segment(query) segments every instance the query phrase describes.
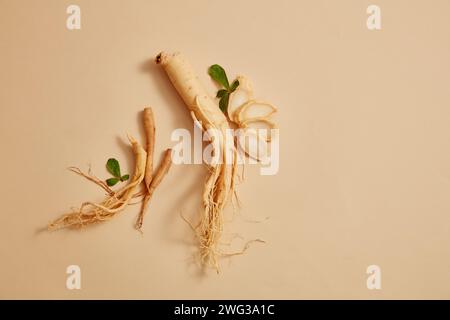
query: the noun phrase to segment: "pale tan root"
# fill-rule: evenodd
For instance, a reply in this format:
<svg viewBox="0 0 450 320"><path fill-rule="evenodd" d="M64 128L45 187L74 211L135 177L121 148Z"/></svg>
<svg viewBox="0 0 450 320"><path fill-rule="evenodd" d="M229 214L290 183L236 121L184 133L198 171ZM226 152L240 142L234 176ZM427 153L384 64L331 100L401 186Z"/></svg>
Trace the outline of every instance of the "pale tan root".
<svg viewBox="0 0 450 320"><path fill-rule="evenodd" d="M167 173L171 165L171 149L166 150L163 159L154 177L153 174L153 160L155 140L155 123L152 110L151 108L145 108L143 121L146 139L147 160L144 180L145 188L142 194L144 196L140 212L137 219L135 226L137 230L141 231L145 214L149 203L154 192L154 191L161 182L163 178Z"/></svg>
<svg viewBox="0 0 450 320"><path fill-rule="evenodd" d="M184 56L178 53L172 54L160 53L156 59L156 63L161 64L175 88L183 99L190 112L199 120L204 131L214 129L220 132L218 152L221 154L221 161L217 164L211 166L209 176L206 181L203 196L203 212L201 216L199 226L195 229L198 234L201 260L203 266L211 266L217 270L219 269L217 258L219 254L218 244L223 230L223 210L230 194L234 194L234 187L236 171L235 168L237 162L233 161L231 167L228 165L225 144L226 131L229 127L227 119L220 109L217 104L207 93L191 65Z"/></svg>
<svg viewBox="0 0 450 320"><path fill-rule="evenodd" d="M146 139L146 144L147 160L146 165L144 182L147 189L147 191L150 185L153 175L153 159L155 140L155 123L153 114L152 109L149 107L144 109L143 114L143 120Z"/></svg>
<svg viewBox="0 0 450 320"><path fill-rule="evenodd" d="M230 257L243 254L250 248L250 244L255 242L262 243L266 243L266 241L261 239L254 239L247 241L244 246L240 251L232 252L223 252L221 251L217 252L217 257ZM180 217L187 223L191 230L195 233L197 237L201 237L200 236L197 231L198 227L194 226L192 222L187 219L184 215L180 213ZM229 246L231 245L234 238L238 238L243 239L243 237L239 234L233 234L232 237L231 241L225 243L221 243L221 245ZM252 221L250 222L254 222L256 221Z"/></svg>
<svg viewBox="0 0 450 320"><path fill-rule="evenodd" d="M237 252L227 253L223 253L222 256L225 257L229 257L233 256L240 255L244 254L249 248L251 243L255 243L256 242L261 243L265 243L267 242L261 239L253 239L255 240L250 240L246 242L243 249Z"/></svg>
<svg viewBox="0 0 450 320"><path fill-rule="evenodd" d="M70 227L73 228L78 228L111 219L127 206L134 194L136 187L143 181L145 172L146 160L146 152L136 140L131 137L129 137L133 152L135 156L135 170L132 178L129 184L123 187L113 194L107 197L104 201L99 204L91 202L84 203L79 210L66 214L48 225L48 230L53 230ZM88 210L84 211L84 207L88 207Z"/></svg>
<svg viewBox="0 0 450 320"><path fill-rule="evenodd" d="M172 149L167 149L164 154L163 160L160 164L158 169L153 177L149 186L147 186L148 190L144 197L140 213L137 220L136 225L137 230L141 230L143 224L143 220L145 215L147 206L155 190L159 185L169 170L171 166L172 160Z"/></svg>
<svg viewBox="0 0 450 320"><path fill-rule="evenodd" d="M142 203L141 209L137 219L135 227L140 231L143 223L143 218L151 196L149 196L150 185L152 181L153 177L153 159L155 139L155 123L153 113L151 108L145 108L143 112L143 122L146 140L146 144L147 158L144 181L145 188L142 194L144 197Z"/></svg>
<svg viewBox="0 0 450 320"><path fill-rule="evenodd" d="M68 169L73 172L83 177L99 186L106 191L108 195L113 196L115 193L106 183L95 176L91 174L91 170L89 167L89 170L87 174L83 173L78 167L69 167Z"/></svg>

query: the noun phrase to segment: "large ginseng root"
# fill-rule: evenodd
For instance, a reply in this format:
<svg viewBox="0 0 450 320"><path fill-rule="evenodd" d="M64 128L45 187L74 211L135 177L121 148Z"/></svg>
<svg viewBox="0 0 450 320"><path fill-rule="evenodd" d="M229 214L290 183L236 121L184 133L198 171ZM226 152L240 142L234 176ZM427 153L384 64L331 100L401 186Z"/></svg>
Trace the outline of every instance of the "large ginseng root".
<svg viewBox="0 0 450 320"><path fill-rule="evenodd" d="M227 131L229 127L227 119L213 99L208 95L190 64L181 53L169 54L163 52L157 56L156 63L162 66L176 89L184 101L194 119L200 123L203 130L208 133L213 131L215 135L209 135L213 143L216 161L210 165L210 173L205 184L203 196L203 205L204 209L199 224L196 229L200 243L200 256L203 266L211 266L217 270L219 269L218 258L220 252L218 245L223 229L223 209L229 197L233 195L236 170L236 151L233 145L231 156L227 144Z"/></svg>
<svg viewBox="0 0 450 320"><path fill-rule="evenodd" d="M69 227L74 228L79 228L96 223L111 219L125 208L126 208L135 193L136 189L144 179L146 164L146 152L138 142L133 137L128 137L132 147L133 152L135 156L135 171L130 183L112 194L110 192L108 197L102 202L98 204L91 202L87 202L82 204L81 208L73 212L64 215L48 225L48 229L52 230Z"/></svg>

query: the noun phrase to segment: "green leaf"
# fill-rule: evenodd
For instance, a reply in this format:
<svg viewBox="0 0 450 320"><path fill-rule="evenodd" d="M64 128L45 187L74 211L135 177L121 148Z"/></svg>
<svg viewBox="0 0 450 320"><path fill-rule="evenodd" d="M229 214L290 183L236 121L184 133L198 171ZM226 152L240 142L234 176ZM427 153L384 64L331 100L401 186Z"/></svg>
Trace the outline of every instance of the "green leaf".
<svg viewBox="0 0 450 320"><path fill-rule="evenodd" d="M231 89L230 88L229 82L224 69L220 66L216 64L214 64L209 68L208 73L211 77L214 80L220 84L227 89Z"/></svg>
<svg viewBox="0 0 450 320"><path fill-rule="evenodd" d="M118 183L120 179L115 177L116 178L110 178L106 180L107 185L109 186L113 186Z"/></svg>
<svg viewBox="0 0 450 320"><path fill-rule="evenodd" d="M130 175L128 174L124 175L119 179L123 182L124 181L127 181L129 179Z"/></svg>
<svg viewBox="0 0 450 320"><path fill-rule="evenodd" d="M231 86L230 91L233 92L237 89L239 85L239 81L238 80L234 80Z"/></svg>
<svg viewBox="0 0 450 320"><path fill-rule="evenodd" d="M222 112L226 114L227 112L228 105L229 101L229 94L227 91L227 93L223 95L219 102L219 106Z"/></svg>
<svg viewBox="0 0 450 320"><path fill-rule="evenodd" d="M116 159L112 158L109 158L106 165L108 172L109 172L115 177L119 178L120 180L121 175L120 171L120 167L119 163Z"/></svg>
<svg viewBox="0 0 450 320"><path fill-rule="evenodd" d="M216 97L218 98L222 98L228 91L226 89L222 89L218 91Z"/></svg>

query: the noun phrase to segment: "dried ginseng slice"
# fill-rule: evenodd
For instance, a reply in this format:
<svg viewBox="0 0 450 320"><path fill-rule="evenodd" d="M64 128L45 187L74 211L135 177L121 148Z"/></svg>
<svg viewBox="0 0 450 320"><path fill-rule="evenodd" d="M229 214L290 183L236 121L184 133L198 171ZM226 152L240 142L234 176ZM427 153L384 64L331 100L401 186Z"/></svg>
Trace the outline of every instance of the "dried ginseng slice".
<svg viewBox="0 0 450 320"><path fill-rule="evenodd" d="M277 108L273 105L267 102L260 101L256 100L250 100L240 107L235 114L236 119L238 123L243 123L246 121L260 119L267 119L277 112Z"/></svg>
<svg viewBox="0 0 450 320"><path fill-rule="evenodd" d="M228 116L233 122L237 122L236 113L239 109L241 107L249 101L254 99L252 84L249 79L244 76L238 76L237 79L239 81L239 85L237 89L230 95L230 99L228 109Z"/></svg>
<svg viewBox="0 0 450 320"><path fill-rule="evenodd" d="M268 154L268 145L266 139L268 138L263 134L262 134L257 130L251 128L247 129L243 129L239 130L238 136L238 144L240 149L249 157L255 160L259 161L263 161L267 158Z"/></svg>

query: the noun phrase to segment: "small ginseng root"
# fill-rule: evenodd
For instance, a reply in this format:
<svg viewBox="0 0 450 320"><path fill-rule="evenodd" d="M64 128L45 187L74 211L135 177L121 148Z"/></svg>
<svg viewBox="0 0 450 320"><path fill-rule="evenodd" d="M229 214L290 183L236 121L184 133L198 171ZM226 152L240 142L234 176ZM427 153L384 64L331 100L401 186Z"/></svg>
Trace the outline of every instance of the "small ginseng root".
<svg viewBox="0 0 450 320"><path fill-rule="evenodd" d="M146 162L146 152L138 142L133 137L129 136L128 138L131 144L133 152L135 156L135 170L130 183L107 197L102 203L87 202L83 203L79 209L73 212L64 215L48 225L48 230L53 230L70 227L75 228L80 228L89 225L108 220L112 218L124 209L128 205L134 194L136 189L144 179Z"/></svg>
<svg viewBox="0 0 450 320"><path fill-rule="evenodd" d="M156 188L157 188L169 170L172 162L171 154L173 150L169 149L165 151L163 159L159 167L154 176L153 175L153 159L155 139L155 122L151 108L145 108L143 114L143 120L146 139L146 144L147 158L145 175L144 180L145 187L142 195L144 196L140 212L135 225L136 229L142 232L142 228L144 217L146 213L148 205Z"/></svg>
<svg viewBox="0 0 450 320"><path fill-rule="evenodd" d="M108 186L106 182L101 180L97 177L92 174L90 167L87 174L83 173L78 167L69 167L68 169L73 172L83 177L104 189L108 195L113 196L115 192Z"/></svg>
<svg viewBox="0 0 450 320"><path fill-rule="evenodd" d="M164 158L155 174L153 176L153 157L155 141L155 122L151 108L145 108L143 120L146 138L146 150L132 137L128 136L135 158L135 167L134 174L130 182L125 186L116 191L112 190L106 183L95 176L90 171L86 174L76 167L70 167L69 170L83 177L97 185L106 191L107 197L102 203L87 202L83 203L80 208L72 212L62 216L48 225L48 230L54 230L64 228L79 228L83 227L111 219L131 204L131 199L136 198L143 197L141 210L137 220L136 227L141 230L146 209L151 198L155 190L159 185L170 168L171 162L171 149L167 149L164 154ZM136 192L141 182L145 184L144 190L140 192Z"/></svg>
<svg viewBox="0 0 450 320"><path fill-rule="evenodd" d="M169 170L172 162L172 156L171 158L172 151L171 149L167 149L164 154L163 159L158 169L155 174L151 180L150 184L146 183L146 187L144 193L144 198L142 204L141 210L136 223L136 229L141 231L145 214L146 213L148 204L151 199L153 194L155 190L159 185Z"/></svg>

